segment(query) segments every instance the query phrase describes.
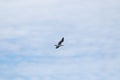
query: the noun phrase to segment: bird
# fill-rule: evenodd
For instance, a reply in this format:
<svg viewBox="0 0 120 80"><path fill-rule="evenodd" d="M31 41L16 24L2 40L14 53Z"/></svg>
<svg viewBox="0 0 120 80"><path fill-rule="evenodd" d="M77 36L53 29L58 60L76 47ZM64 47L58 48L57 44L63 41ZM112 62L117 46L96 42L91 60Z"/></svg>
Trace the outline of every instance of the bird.
<svg viewBox="0 0 120 80"><path fill-rule="evenodd" d="M62 44L64 40L64 37L62 37L62 38L58 43L56 46L55 44L56 48L56 49L64 45L62 45Z"/></svg>

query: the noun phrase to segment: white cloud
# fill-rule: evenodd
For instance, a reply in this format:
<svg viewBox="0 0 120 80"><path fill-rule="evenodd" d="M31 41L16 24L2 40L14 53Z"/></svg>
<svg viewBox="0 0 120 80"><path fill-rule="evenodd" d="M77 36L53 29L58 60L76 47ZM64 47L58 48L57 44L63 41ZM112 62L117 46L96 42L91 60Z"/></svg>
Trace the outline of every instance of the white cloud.
<svg viewBox="0 0 120 80"><path fill-rule="evenodd" d="M33 80L42 78L42 80L51 80L57 78L68 79L72 80L73 79L77 79L77 80L81 79L85 79L87 80L88 78L92 80L101 79L103 78L113 80L111 79L115 79L114 78L118 80L120 76L116 75L120 73L118 72L120 68L119 67L120 64L118 64L120 61L119 56L116 56L116 57L112 59L110 58L105 58L101 60L102 59L97 59L97 57L88 57L74 58L66 57L62 58L62 57L57 59L53 59L53 62L50 58L46 58L46 61L42 59L39 59L39 62L36 63L32 62L28 62L25 60L19 63L18 62L16 66L10 66L12 67L6 65L6 67L4 66L3 68L1 65L2 73L6 74L6 76L10 75L12 76L16 74L17 75L25 76L26 78L23 77L23 79L30 78ZM3 71L6 70L7 70L7 72ZM48 62L51 61L51 63ZM32 58L31 59L32 61ZM41 63L42 62L44 63Z"/></svg>
<svg viewBox="0 0 120 80"><path fill-rule="evenodd" d="M89 0L91 1L85 0L60 0L62 1L56 0L22 0L17 1L13 0L9 1L5 1L1 0L0 3L0 9L1 13L0 20L1 21L0 26L0 55L1 59L0 68L1 80L11 80L7 78L10 78L13 80L25 80L29 79L34 80L55 80L53 79L60 80L97 80L95 79L104 80L118 80L119 78L120 52L119 47L120 43L119 42L119 37L120 33L119 29L119 20L120 22L119 15L119 0ZM65 37L64 46L56 50L53 45L58 42L61 37ZM9 57L10 54L15 57Z"/></svg>
<svg viewBox="0 0 120 80"><path fill-rule="evenodd" d="M114 17L114 15L118 14L117 9L113 9L118 7L114 5L120 2L118 1L106 1L107 5L103 4L106 2L102 1L92 1L94 0L88 1L82 1L77 0L73 1L67 1L69 0L61 1L54 0L52 1L48 0L42 1L44 0L34 0L36 1L30 0L31 1L25 0L27 1L12 1L8 3L4 1L0 4L4 3L4 5L0 5L5 9L3 12L4 14L1 13L4 17L1 18L2 24L2 26L5 26L4 28L2 27L0 33L0 38L1 40L10 39L19 39L17 40L16 40L17 44L10 43L6 49L12 46L12 51L15 47L15 52L16 50L16 46L20 47L19 48L18 51L28 47L29 51L25 50L25 53L30 53L30 52L34 53L38 52L39 53L46 53L44 49L48 47L49 41L55 39L57 42L56 38L52 37L53 36L65 36L65 40L66 40L65 51L61 51L66 55L65 53L68 52L67 55L70 54L75 55L73 54L80 53L89 53L87 52L93 53L101 51L99 50L104 50L105 52L109 52L108 48L109 49L116 47L118 45L113 45L117 43L118 43L117 40L120 33L118 32L119 27L112 27L110 26L112 21L113 20L120 16ZM4 41L0 44L6 44L10 42L8 42ZM10 9L6 8L6 3L7 3ZM33 48L37 51L30 50L32 48ZM111 13L107 15L107 16L105 15L109 12ZM1 47L5 48L7 45ZM39 48L43 48L40 51ZM110 19L108 21L107 17L108 18ZM115 11L114 13L111 11ZM67 47L70 49L66 49ZM108 7L106 6L110 6L111 7ZM50 38L50 40L47 39ZM66 45L70 45L68 46L66 46ZM112 46L114 47L109 47Z"/></svg>

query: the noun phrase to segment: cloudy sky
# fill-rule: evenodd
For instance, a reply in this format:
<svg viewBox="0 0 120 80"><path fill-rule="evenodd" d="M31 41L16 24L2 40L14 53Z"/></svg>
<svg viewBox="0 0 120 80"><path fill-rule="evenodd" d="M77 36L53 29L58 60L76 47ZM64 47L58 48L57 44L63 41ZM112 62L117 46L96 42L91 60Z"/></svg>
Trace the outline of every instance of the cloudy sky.
<svg viewBox="0 0 120 80"><path fill-rule="evenodd" d="M120 78L120 0L0 0L0 80L119 80ZM60 47L59 49L55 49L55 44L62 38L60 37L65 37L64 46Z"/></svg>

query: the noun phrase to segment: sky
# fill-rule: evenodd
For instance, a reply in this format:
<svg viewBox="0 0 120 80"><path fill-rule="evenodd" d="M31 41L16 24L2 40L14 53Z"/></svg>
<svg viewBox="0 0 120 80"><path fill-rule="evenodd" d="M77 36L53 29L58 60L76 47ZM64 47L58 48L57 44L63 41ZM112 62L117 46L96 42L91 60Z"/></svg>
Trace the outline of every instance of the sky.
<svg viewBox="0 0 120 80"><path fill-rule="evenodd" d="M0 0L0 80L119 80L120 78L120 9L120 0ZM63 46L56 50L54 46L63 36L66 40L63 42Z"/></svg>

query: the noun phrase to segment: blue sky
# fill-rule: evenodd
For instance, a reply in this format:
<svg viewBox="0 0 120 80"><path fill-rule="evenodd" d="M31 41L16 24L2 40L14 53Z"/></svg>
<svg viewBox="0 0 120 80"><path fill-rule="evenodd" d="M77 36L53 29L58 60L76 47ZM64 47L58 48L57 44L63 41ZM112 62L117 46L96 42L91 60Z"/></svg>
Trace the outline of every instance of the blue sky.
<svg viewBox="0 0 120 80"><path fill-rule="evenodd" d="M16 0L0 0L0 80L119 80L120 78L120 9L120 0ZM64 46L58 49L55 49L54 45L62 38L60 37L65 37Z"/></svg>

